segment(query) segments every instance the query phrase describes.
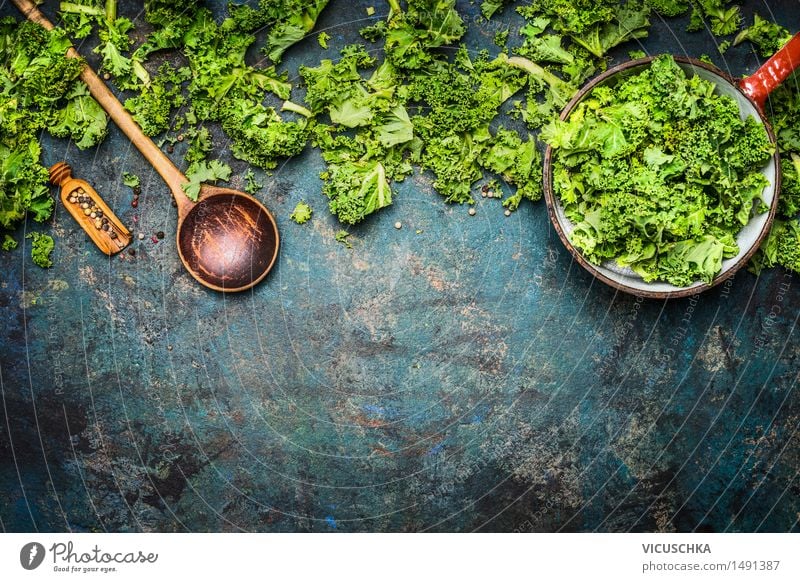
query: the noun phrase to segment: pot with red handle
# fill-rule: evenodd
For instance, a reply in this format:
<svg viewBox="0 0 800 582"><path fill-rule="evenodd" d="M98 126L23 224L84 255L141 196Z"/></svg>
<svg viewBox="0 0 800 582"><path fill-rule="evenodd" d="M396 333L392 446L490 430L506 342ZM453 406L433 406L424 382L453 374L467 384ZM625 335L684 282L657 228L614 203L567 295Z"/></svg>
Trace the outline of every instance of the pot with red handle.
<svg viewBox="0 0 800 582"><path fill-rule="evenodd" d="M734 257L723 261L722 270L711 283L697 282L687 287L678 287L665 282L646 282L631 269L619 267L613 260L599 265L589 262L569 240L574 225L567 219L560 201L553 192L553 149L548 147L545 153L544 168L544 192L550 218L560 238L578 263L601 281L623 292L656 299L661 299L691 296L709 289L729 279L750 260L768 234L777 211L780 188L780 166L775 135L764 112L768 96L800 66L800 32L754 74L742 80L737 80L714 66L698 60L684 57L674 57L676 62L691 76L696 75L715 84L717 93L729 96L737 102L743 119L750 115L763 124L776 151L762 170L769 183L762 196L770 210L753 217L736 237L740 252ZM566 121L575 108L598 86L615 82L620 76L634 74L648 67L655 57L646 57L624 63L610 69L587 83L564 108L559 118Z"/></svg>

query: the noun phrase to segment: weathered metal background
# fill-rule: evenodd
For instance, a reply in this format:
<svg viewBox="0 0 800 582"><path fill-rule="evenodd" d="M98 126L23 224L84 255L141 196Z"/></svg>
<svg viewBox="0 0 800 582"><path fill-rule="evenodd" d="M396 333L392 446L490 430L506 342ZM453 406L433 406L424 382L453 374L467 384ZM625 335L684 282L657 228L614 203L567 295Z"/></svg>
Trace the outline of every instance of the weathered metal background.
<svg viewBox="0 0 800 582"><path fill-rule="evenodd" d="M94 249L61 206L45 229L56 235L55 267L44 271L32 265L27 249L0 254L0 389L0 527L7 531L230 531L453 531L798 530L800 457L797 324L800 284L783 270L739 275L731 283L692 300L652 302L615 294L574 265L549 225L543 203L527 204L507 219L496 200L478 199L474 218L461 207L448 206L432 191L430 175L417 175L398 187L395 205L352 231L352 251L333 241L338 226L328 213L317 176L323 163L312 149L275 171L258 197L275 212L284 239L278 266L254 292L227 297L201 288L181 268L174 245L175 216L166 187L115 128L97 151L80 152L68 142L45 139L44 163L66 160L101 193L125 222L147 238L135 243L136 255L109 259ZM657 18L644 50L709 56L736 75L754 71L759 60L746 45L720 56L710 35L684 33L685 21L662 22ZM317 30L329 30L334 48L358 40L357 29L388 11L382 2L332 1ZM477 3L458 2L470 25L467 46L498 51L491 42L497 28L520 20L510 9L493 23L479 22ZM745 5L747 17L756 9L797 30L798 1L784 1ZM333 55L310 38L291 50L284 65L290 71ZM136 210L120 178L124 170L142 176L144 192ZM287 217L301 198L315 208L314 222L299 227ZM233 164L239 188L246 166L232 159L220 137L215 153ZM139 15L140 4L123 2L122 14ZM162 242L150 240L159 229L168 234ZM372 20L364 12L369 4L378 8ZM15 14L6 1L0 15Z"/></svg>

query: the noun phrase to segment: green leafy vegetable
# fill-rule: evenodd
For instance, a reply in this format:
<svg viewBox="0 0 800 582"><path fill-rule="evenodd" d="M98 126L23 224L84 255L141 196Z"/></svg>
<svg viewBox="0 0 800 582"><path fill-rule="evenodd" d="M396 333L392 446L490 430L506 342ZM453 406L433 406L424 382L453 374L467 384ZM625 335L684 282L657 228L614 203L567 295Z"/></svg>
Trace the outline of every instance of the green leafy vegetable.
<svg viewBox="0 0 800 582"><path fill-rule="evenodd" d="M53 263L50 256L55 247L53 238L49 235L37 232L31 232L25 238L32 239L31 254L33 261L37 266L44 268L52 267Z"/></svg>
<svg viewBox="0 0 800 582"><path fill-rule="evenodd" d="M466 30L462 19L455 8L455 0L409 0L405 12L401 8L399 0L388 0L391 10L388 22L388 30L385 42L386 57L391 64L400 69L419 69L433 62L435 58L431 50L453 43L460 39Z"/></svg>
<svg viewBox="0 0 800 582"><path fill-rule="evenodd" d="M158 74L152 82L143 87L140 94L125 101L125 108L129 110L145 134L152 137L167 131L170 127L173 109L182 106L185 101L182 94L182 83L188 78L188 69L180 70L173 68L169 63L165 63L159 70Z"/></svg>
<svg viewBox="0 0 800 582"><path fill-rule="evenodd" d="M300 40L313 29L319 16L328 3L328 0L292 0L281 2L269 2L274 6L280 6L281 13L269 34L264 53L275 63L280 62L282 56L287 49ZM267 4L266 0L262 1L262 5Z"/></svg>
<svg viewBox="0 0 800 582"><path fill-rule="evenodd" d="M487 169L502 176L507 183L518 186L516 192L504 202L504 206L512 210L516 210L523 199L534 201L539 200L542 196L541 173L541 159L535 140L529 136L527 140L523 141L517 132L501 128L493 139L489 148L482 156L480 162Z"/></svg>
<svg viewBox="0 0 800 582"><path fill-rule="evenodd" d="M135 188L140 187L141 183L140 179L138 176L128 172L123 172L123 184L131 188Z"/></svg>
<svg viewBox="0 0 800 582"><path fill-rule="evenodd" d="M336 233L335 238L336 241L344 245L349 249L352 249L352 245L349 240L350 233L344 230L341 230Z"/></svg>
<svg viewBox="0 0 800 582"><path fill-rule="evenodd" d="M380 161L369 161L367 162L351 162L331 165L324 175L326 182L322 192L330 199L330 210L338 217L341 222L348 224L355 224L363 220L366 216L391 204L392 200L392 195L385 168Z"/></svg>
<svg viewBox="0 0 800 582"><path fill-rule="evenodd" d="M646 0L646 4L650 6L653 10L666 17L675 17L686 13L691 5L690 0Z"/></svg>
<svg viewBox="0 0 800 582"><path fill-rule="evenodd" d="M504 30L498 31L495 35L493 39L494 44L502 48L506 46L509 37L510 29L506 29Z"/></svg>
<svg viewBox="0 0 800 582"><path fill-rule="evenodd" d="M10 251L16 249L19 243L9 234L5 234L2 246L3 250Z"/></svg>
<svg viewBox="0 0 800 582"><path fill-rule="evenodd" d="M742 18L739 6L727 6L731 0L694 0L692 3L692 11L688 30L693 31L702 30L707 23L713 33L719 36L731 34L737 30L741 25Z"/></svg>
<svg viewBox="0 0 800 582"><path fill-rule="evenodd" d="M323 193L330 199L329 208L343 223L354 224L363 220L369 215L392 203L391 180L401 180L412 171L406 157L407 148L414 138L414 126L406 109L397 94L399 78L396 70L387 60L367 78L362 77L360 70L373 66L376 62L360 46L349 46L342 50L342 58L336 63L326 59L316 68L301 67L300 73L307 86L306 100L311 114L318 117L327 114L330 125L318 119L312 143L320 148L328 167L321 175L324 182ZM338 133L346 130L355 130L353 137Z"/></svg>
<svg viewBox="0 0 800 582"><path fill-rule="evenodd" d="M189 181L181 186L189 199L197 201L200 193L201 185L208 182L216 182L220 180L225 181L229 180L232 170L230 166L217 160L203 161L196 162L190 165L186 172L186 176Z"/></svg>
<svg viewBox="0 0 800 582"><path fill-rule="evenodd" d="M755 13L753 25L741 31L735 38L733 42L734 46L741 44L742 42L749 41L756 47L760 55L764 57L770 57L779 50L791 39L791 35L788 30L777 24L764 19Z"/></svg>
<svg viewBox="0 0 800 582"><path fill-rule="evenodd" d="M767 238L762 244L758 252L751 262L750 269L757 273L766 268L771 268L779 265L795 272L800 272L800 224L797 220L777 219L774 223Z"/></svg>
<svg viewBox="0 0 800 582"><path fill-rule="evenodd" d="M103 109L90 95L87 87L82 83L77 83L64 98L68 100L64 108L54 112L47 129L55 137L70 138L80 150L92 147L102 141L107 134L107 117Z"/></svg>
<svg viewBox="0 0 800 582"><path fill-rule="evenodd" d="M577 86L565 80L545 68L523 57L510 57L508 61L508 65L519 69L527 73L530 85L526 108L520 112L523 119L531 128L537 128L557 117L561 110L565 106L578 90ZM540 102L537 98L543 91L545 95L544 100Z"/></svg>
<svg viewBox="0 0 800 582"><path fill-rule="evenodd" d="M245 100L238 100L228 103L228 110L223 114L222 127L231 140L231 151L234 156L265 169L277 168L277 159L284 157L291 157L300 153L306 146L309 136L310 125L305 118L295 121L284 121L274 109Z"/></svg>
<svg viewBox="0 0 800 582"><path fill-rule="evenodd" d="M602 57L611 49L625 42L636 39L645 38L648 34L650 23L648 19L649 11L646 5L636 6L632 0L614 10L614 20L601 26L593 26L581 35L573 35L572 39L597 57Z"/></svg>
<svg viewBox="0 0 800 582"><path fill-rule="evenodd" d="M300 225L304 224L311 219L313 212L312 208L304 201L300 201L296 206L294 210L291 214L290 219Z"/></svg>
<svg viewBox="0 0 800 582"><path fill-rule="evenodd" d="M102 70L120 79L121 85L125 87L136 74L146 74L139 65L134 72L134 61L124 54L130 50L132 44L129 34L134 27L133 23L127 18L117 16L117 0L75 0L71 2L61 2L60 7L63 24L70 35L76 38L84 38L91 33L93 26L98 26L100 43L94 51L102 56Z"/></svg>
<svg viewBox="0 0 800 582"><path fill-rule="evenodd" d="M519 13L529 19L544 17L549 20L556 32L570 36L572 40L597 57L602 57L612 48L629 40L647 37L649 24L648 18L650 10L648 5L636 0L629 0L623 3L613 0L534 0L528 5L518 8Z"/></svg>
<svg viewBox="0 0 800 582"><path fill-rule="evenodd" d="M245 175L245 179L246 183L245 188L245 192L249 194L253 195L261 189L263 188L263 184L260 183L256 180L255 173L249 168Z"/></svg>
<svg viewBox="0 0 800 582"><path fill-rule="evenodd" d="M750 269L756 272L779 265L796 272L800 272L800 224L797 219L800 208L800 88L798 76L795 72L784 84L771 94L769 108L770 120L776 134L781 155L782 177L782 188L779 199L778 216L767 238L750 264Z"/></svg>
<svg viewBox="0 0 800 582"><path fill-rule="evenodd" d="M213 147L211 132L206 126L201 126L196 128L190 128L186 133L190 139L185 159L190 164L196 162L206 160Z"/></svg>
<svg viewBox="0 0 800 582"><path fill-rule="evenodd" d="M376 23L376 24L362 28L359 32L361 37L370 42L377 42L385 37L388 31L387 22L382 20Z"/></svg>
<svg viewBox="0 0 800 582"><path fill-rule="evenodd" d="M491 19L493 15L501 10L505 5L509 3L509 0L483 0L481 4L481 11L484 17L488 19Z"/></svg>
<svg viewBox="0 0 800 582"><path fill-rule="evenodd" d="M526 84L526 75L511 65L511 60L503 55L489 62L484 55L472 62L464 51L460 51L458 60L460 64L438 63L434 74L416 75L407 90L407 97L410 101L426 103L427 114L413 116L412 121L423 142L419 163L423 168L430 169L436 176L434 187L448 202L472 203L471 186L483 176L479 160L490 142L489 124L498 114L501 106Z"/></svg>
<svg viewBox="0 0 800 582"><path fill-rule="evenodd" d="M47 187L48 171L40 163L41 148L38 142L39 133L46 129L54 136L72 138L80 149L92 147L101 141L106 133L107 119L97 103L89 96L85 86L77 79L84 66L83 60L67 58L65 54L70 45L63 31L55 30L51 32L32 22L19 22L12 18L2 18L0 22L0 230L13 230L28 212L34 220L42 222L51 216L54 203ZM4 238L4 249L12 245Z"/></svg>

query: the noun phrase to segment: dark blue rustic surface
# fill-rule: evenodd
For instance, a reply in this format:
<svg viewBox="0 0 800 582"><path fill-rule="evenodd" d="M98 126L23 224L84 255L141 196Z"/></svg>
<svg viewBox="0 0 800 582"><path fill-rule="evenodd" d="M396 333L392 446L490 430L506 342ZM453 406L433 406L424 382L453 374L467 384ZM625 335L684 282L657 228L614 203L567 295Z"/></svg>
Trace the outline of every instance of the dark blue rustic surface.
<svg viewBox="0 0 800 582"><path fill-rule="evenodd" d="M432 190L430 175L417 175L399 187L395 205L352 231L352 251L333 241L338 226L328 214L320 192L318 152L310 151L281 167L258 195L275 213L284 239L278 267L254 292L228 297L201 289L181 268L174 245L175 215L165 186L115 128L100 149L82 153L65 141L45 140L44 163L66 160L93 183L126 223L149 236L134 245L138 255L107 259L93 247L60 206L48 226L58 240L52 270L33 267L26 249L0 255L0 388L0 528L9 531L334 531L557 531L797 531L800 483L797 313L800 291L796 278L776 269L758 277L742 272L730 284L692 300L653 302L620 295L582 273L554 234L542 203L525 205L508 219L496 201L477 200L477 217L444 203ZM758 61L746 46L719 57L708 34L686 34L683 21L657 22L643 48L650 52L708 53L736 75L753 71ZM328 28L335 47L354 41L371 3L385 17L383 2L332 2L318 28ZM489 46L497 25L477 22L477 6L458 2L470 22L469 47ZM312 37L289 52L287 70L327 56ZM138 209L130 208L130 190L120 183L123 170L140 174L145 189ZM777 19L797 29L797 0L769 3ZM314 222L298 227L287 216L301 198L315 207ZM139 6L121 2L123 14L136 15ZM247 167L234 161L237 187ZM159 229L168 234L160 243L149 239ZM519 23L511 10L498 21ZM231 162L222 139L216 152ZM0 15L15 13L4 2Z"/></svg>

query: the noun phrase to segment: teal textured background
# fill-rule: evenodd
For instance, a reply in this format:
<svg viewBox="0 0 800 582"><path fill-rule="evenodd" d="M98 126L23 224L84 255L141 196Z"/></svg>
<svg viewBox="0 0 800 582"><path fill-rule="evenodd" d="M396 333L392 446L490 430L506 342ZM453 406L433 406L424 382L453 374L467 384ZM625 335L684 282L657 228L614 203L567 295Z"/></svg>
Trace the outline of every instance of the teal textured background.
<svg viewBox="0 0 800 582"><path fill-rule="evenodd" d="M108 259L97 251L59 205L50 224L20 227L52 231L57 243L52 270L32 266L28 248L0 255L0 528L14 531L797 531L800 508L797 308L800 292L796 277L777 269L757 277L743 271L726 285L693 299L656 303L614 293L575 265L550 226L543 203L528 204L506 219L498 202L477 197L477 216L445 203L431 188L431 175L418 173L397 188L396 204L351 231L352 250L333 241L337 226L320 192L321 158L310 148L268 177L258 174L265 187L257 196L275 213L283 239L278 266L254 291L229 297L202 289L183 271L174 246L175 218L167 188L116 128L97 150L81 152L65 141L45 139L44 164L67 160L77 176L90 181L129 227L148 236L134 244L137 254ZM710 56L736 76L754 71L759 60L746 45L719 56L709 34L685 34L685 20L661 21L657 17L644 51ZM333 48L358 40L357 29L387 13L383 3L332 1L315 31L328 30ZM493 33L520 19L508 9L493 23L478 22L478 5L457 3L470 24L466 43L495 52ZM289 71L337 53L321 50L313 36L290 50L283 66ZM798 1L769 2L774 18L797 30ZM233 187L242 187L246 165L232 159L217 129L215 154L234 165ZM123 170L141 175L144 193L136 210L121 180ZM299 227L287 218L301 198L315 209L313 222ZM139 16L139 3L120 2L122 15ZM749 2L743 12L766 14L766 4ZM14 14L13 6L3 2L0 15ZM160 229L167 233L161 242L150 239ZM373 19L364 14L370 4L378 9Z"/></svg>

